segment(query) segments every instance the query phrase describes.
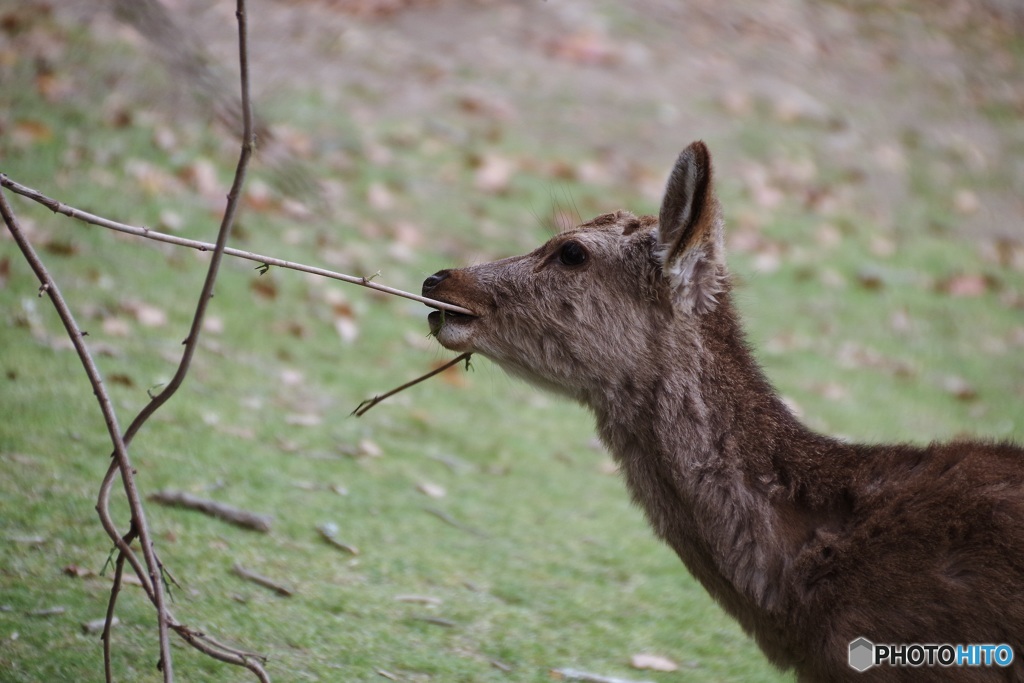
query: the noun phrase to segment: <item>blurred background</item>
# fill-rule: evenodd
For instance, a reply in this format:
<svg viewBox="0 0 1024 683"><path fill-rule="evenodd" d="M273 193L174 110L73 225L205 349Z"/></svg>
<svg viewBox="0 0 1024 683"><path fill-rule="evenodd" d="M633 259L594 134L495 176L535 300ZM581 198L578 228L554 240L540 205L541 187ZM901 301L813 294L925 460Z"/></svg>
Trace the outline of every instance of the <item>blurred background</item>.
<svg viewBox="0 0 1024 683"><path fill-rule="evenodd" d="M259 140L234 246L342 271L413 291L434 270L526 252L560 230L607 211L656 212L666 174L683 146L703 138L714 156L739 304L759 358L792 407L815 429L851 439L925 441L967 435L1024 441L1024 11L1015 0L686 0L528 0L254 0L249 3L250 64ZM260 537L180 510L152 509L164 560L187 577L178 615L272 656L271 672L284 680L436 680L550 681L550 669L567 666L641 680L784 680L652 537L594 437L589 416L504 377L483 359L396 397L359 420L346 416L361 400L405 381L448 358L428 337L423 306L297 273L229 261L224 269L193 375L133 447L144 491L171 486L276 515L273 533ZM240 134L235 3L182 0L0 1L0 173L71 205L115 220L212 241L237 156ZM5 230L0 245L0 679L16 681L96 679L101 663L98 644L78 623L103 615L110 580L98 574L109 548L91 508L109 449L90 389L49 306ZM8 196L87 331L125 423L173 372L205 269L205 256L80 225L12 195ZM139 595L123 597L115 659L121 677L148 681L156 651L150 613ZM226 569L235 558L301 587L288 601L238 582ZM185 680L242 680L242 675L179 649ZM313 529L334 521L361 555L340 557ZM658 655L677 671L637 671L637 654Z"/></svg>

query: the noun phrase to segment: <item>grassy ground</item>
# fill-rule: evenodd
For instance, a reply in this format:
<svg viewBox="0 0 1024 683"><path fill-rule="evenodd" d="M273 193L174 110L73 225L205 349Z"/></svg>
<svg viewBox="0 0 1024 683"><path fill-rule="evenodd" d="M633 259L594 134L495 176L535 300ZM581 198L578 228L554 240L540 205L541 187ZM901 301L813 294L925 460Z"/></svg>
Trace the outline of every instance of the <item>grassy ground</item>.
<svg viewBox="0 0 1024 683"><path fill-rule="evenodd" d="M552 668L569 667L640 680L785 681L650 533L593 439L589 416L506 378L484 360L415 388L357 420L348 414L361 400L414 376L446 356L428 339L422 306L277 269L260 277L249 262L227 262L217 290L209 328L186 386L143 431L131 449L143 491L179 488L275 516L269 535L243 531L190 512L148 507L162 559L183 586L173 592L179 619L270 657L268 669L277 680L376 681L385 674L409 681L547 681ZM817 132L754 111L740 140L745 155L776 159L768 174L784 192L777 202L737 169L721 175L739 302L769 375L815 428L861 440L923 440L969 434L1024 440L1024 248L1018 239L972 238L957 231L957 205L937 168L949 163L926 148L906 153L911 196L894 219L830 203L852 183L839 163L815 146ZM545 239L563 214L587 216L614 208L654 211L644 172L631 184L610 184L578 170L595 161L591 149L545 149L520 132L496 136L468 110L457 122L469 137L455 141L451 129L407 118L358 121L328 110L319 91L298 88L268 101L268 110L315 144L292 140L306 175L324 180L325 210L285 202L280 167L258 162L235 244L243 248L367 276L410 290L438 267L517 253ZM100 574L111 548L92 510L109 449L91 390L30 272L6 234L0 241L0 672L3 681L98 680L102 666L98 638L79 626L104 614L110 579ZM82 209L210 240L238 145L208 120L123 97L127 80L142 94L167 85L130 41L98 41L91 33L41 16L5 31L22 51L2 51L0 171ZM86 330L125 424L174 369L207 258L76 224L19 199L11 199ZM152 611L135 588L119 602L114 666L120 680L155 680L156 642ZM242 673L176 646L181 680L244 680ZM235 562L295 586L295 597L282 598L231 574ZM631 671L628 660L638 652L666 656L681 665L677 673ZM361 553L354 558L322 542L315 527L329 521ZM816 166L811 180L800 171L807 158Z"/></svg>

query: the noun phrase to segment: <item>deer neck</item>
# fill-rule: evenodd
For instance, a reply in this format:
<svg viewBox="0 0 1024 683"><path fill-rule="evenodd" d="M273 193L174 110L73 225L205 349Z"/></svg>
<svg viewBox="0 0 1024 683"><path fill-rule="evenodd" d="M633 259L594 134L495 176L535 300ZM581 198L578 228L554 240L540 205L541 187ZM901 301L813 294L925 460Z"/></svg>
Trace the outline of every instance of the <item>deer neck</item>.
<svg viewBox="0 0 1024 683"><path fill-rule="evenodd" d="M630 377L595 393L590 405L596 415L600 435L619 463L634 500L643 508L653 528L680 556L695 577L749 629L758 614L779 613L785 600L782 578L797 544L809 533L785 492L792 482L779 466L791 451L814 446L819 438L799 424L773 391L748 350L727 295L716 310L704 316L698 329L673 321L657 342L659 351Z"/></svg>

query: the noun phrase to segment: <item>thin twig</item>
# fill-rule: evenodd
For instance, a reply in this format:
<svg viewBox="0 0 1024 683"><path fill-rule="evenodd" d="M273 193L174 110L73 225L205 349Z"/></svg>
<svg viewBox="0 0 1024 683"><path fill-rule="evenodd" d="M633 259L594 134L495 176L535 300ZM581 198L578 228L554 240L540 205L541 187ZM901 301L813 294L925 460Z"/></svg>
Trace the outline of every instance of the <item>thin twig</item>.
<svg viewBox="0 0 1024 683"><path fill-rule="evenodd" d="M115 572L106 614L102 636L105 680L113 681L111 647L111 629L115 619L114 615L117 597L121 589L124 565L126 557L126 553L119 553L115 562Z"/></svg>
<svg viewBox="0 0 1024 683"><path fill-rule="evenodd" d="M232 570L239 576L244 579L274 591L280 595L287 597L293 596L295 592L294 589L270 578L247 569L238 564L234 564Z"/></svg>
<svg viewBox="0 0 1024 683"><path fill-rule="evenodd" d="M338 529L336 524L328 522L317 526L317 530L325 542L352 555L359 555L360 552L358 548L341 540L337 537Z"/></svg>
<svg viewBox="0 0 1024 683"><path fill-rule="evenodd" d="M472 353L466 352L441 366L419 377L385 393L365 400L359 404L351 414L360 417L375 406L390 397L400 392L441 373L459 363L465 361L467 369L469 368L469 363Z"/></svg>
<svg viewBox="0 0 1024 683"><path fill-rule="evenodd" d="M36 190L16 182L4 174L0 174L0 185L16 193L40 203L52 211L90 224L124 233L178 246L186 247L200 251L210 251L216 248L215 244L170 235L146 228L117 222L77 209L47 196ZM474 313L465 308L400 290L372 281L375 276L363 277L349 275L226 246L224 254L255 262L265 266L272 266L304 272L356 285L419 302L436 309L469 315Z"/></svg>
<svg viewBox="0 0 1024 683"><path fill-rule="evenodd" d="M118 571L122 569L124 558L131 563L145 585L157 609L160 632L160 665L165 683L173 682L173 668L168 633L172 628L198 649L219 659L246 667L262 681L269 679L258 662L223 652L196 639L193 632L177 622L167 609L164 598L163 569L155 553L143 512L143 506L134 482L134 471L125 459L119 459L118 465L132 514L131 527L123 538L117 535L109 515L109 494L114 472L109 470L102 484L97 507L102 523L119 548ZM235 175L204 284L182 358L174 377L166 389L151 400L136 417L121 439L125 450L148 418L173 395L187 374L196 345L208 301L211 297L221 258L234 221L248 162L254 148L248 78L247 29L244 0L237 0L241 81L243 100L243 143ZM129 546L136 535L140 540L148 571L144 575ZM115 602L121 582L115 580L110 601ZM106 620L108 625L113 621L113 607L111 603ZM109 652L109 625L104 629ZM112 680L108 663L106 669L107 681Z"/></svg>
<svg viewBox="0 0 1024 683"><path fill-rule="evenodd" d="M270 678L262 666L267 658L261 656L237 651L221 644L212 638L180 624L171 624L171 628L193 647L198 650L217 660L249 669L261 683L270 683Z"/></svg>
<svg viewBox="0 0 1024 683"><path fill-rule="evenodd" d="M431 507L424 507L424 511L436 517L452 527L481 538L487 538L487 535L480 531L461 522L442 510Z"/></svg>
<svg viewBox="0 0 1024 683"><path fill-rule="evenodd" d="M239 40L239 56L243 119L242 145L234 177L206 276L180 362L174 375L164 390L143 407L124 433L124 441L127 446L144 423L174 395L183 382L190 368L209 301L212 296L224 249L233 227L249 161L255 147L255 139L252 129L251 104L249 93L246 0L237 0L236 11ZM142 513L142 504L136 492L129 496L135 530L138 534L149 572L157 609L161 650L160 666L165 683L173 683L173 669L168 632L168 619L158 562ZM135 488L133 472L121 465L121 474L126 490Z"/></svg>
<svg viewBox="0 0 1024 683"><path fill-rule="evenodd" d="M266 533L270 530L273 518L269 516L248 511L220 502L195 496L183 491L166 489L152 493L148 496L149 500L162 504L195 510L238 526Z"/></svg>

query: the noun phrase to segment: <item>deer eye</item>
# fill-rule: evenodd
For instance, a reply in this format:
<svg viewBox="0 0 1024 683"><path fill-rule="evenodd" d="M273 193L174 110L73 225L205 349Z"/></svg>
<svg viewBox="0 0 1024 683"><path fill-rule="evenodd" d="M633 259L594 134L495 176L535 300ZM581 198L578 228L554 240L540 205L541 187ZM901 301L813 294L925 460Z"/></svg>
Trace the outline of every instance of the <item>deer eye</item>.
<svg viewBox="0 0 1024 683"><path fill-rule="evenodd" d="M585 262L588 256L586 251L581 244L575 241L567 241L561 248L559 252L559 259L562 264L566 266L578 266Z"/></svg>

